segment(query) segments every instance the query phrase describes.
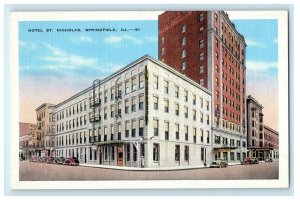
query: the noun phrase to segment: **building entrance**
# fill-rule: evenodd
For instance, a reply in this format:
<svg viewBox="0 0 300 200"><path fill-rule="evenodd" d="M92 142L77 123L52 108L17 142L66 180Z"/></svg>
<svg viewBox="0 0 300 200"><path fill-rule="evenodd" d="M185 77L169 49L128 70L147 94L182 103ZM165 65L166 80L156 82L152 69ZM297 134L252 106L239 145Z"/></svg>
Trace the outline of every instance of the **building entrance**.
<svg viewBox="0 0 300 200"><path fill-rule="evenodd" d="M118 149L117 153L118 153L117 161L117 165L119 166L123 166L124 165L123 158L123 146L118 146L117 149Z"/></svg>

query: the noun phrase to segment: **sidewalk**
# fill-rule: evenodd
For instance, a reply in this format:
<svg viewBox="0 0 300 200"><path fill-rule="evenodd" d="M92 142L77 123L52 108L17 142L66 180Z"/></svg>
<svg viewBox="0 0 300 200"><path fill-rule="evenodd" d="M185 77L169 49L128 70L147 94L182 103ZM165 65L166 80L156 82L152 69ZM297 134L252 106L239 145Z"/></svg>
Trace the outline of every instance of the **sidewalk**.
<svg viewBox="0 0 300 200"><path fill-rule="evenodd" d="M141 168L135 167L117 166L103 165L85 164L79 164L80 166L87 167L99 168L110 169L120 170L133 171L164 171L181 170L198 169L202 169L209 168L209 166L200 165L192 166L171 167L151 168ZM234 165L240 165L240 163L230 163L228 164L229 166Z"/></svg>

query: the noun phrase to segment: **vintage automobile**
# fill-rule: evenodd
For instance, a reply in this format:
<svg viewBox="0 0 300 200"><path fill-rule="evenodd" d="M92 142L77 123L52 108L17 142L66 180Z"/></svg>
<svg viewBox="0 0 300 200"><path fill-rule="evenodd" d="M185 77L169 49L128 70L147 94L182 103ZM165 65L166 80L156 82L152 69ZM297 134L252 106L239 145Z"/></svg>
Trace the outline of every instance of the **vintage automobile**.
<svg viewBox="0 0 300 200"><path fill-rule="evenodd" d="M245 157L242 162L241 164L244 165L252 164L252 161L250 157Z"/></svg>
<svg viewBox="0 0 300 200"><path fill-rule="evenodd" d="M46 162L46 158L44 157L39 157L38 161L37 162L41 163L45 163Z"/></svg>
<svg viewBox="0 0 300 200"><path fill-rule="evenodd" d="M273 162L273 159L270 157L269 157L265 159L265 162Z"/></svg>
<svg viewBox="0 0 300 200"><path fill-rule="evenodd" d="M258 158L254 157L252 157L251 160L251 164L259 164L259 162Z"/></svg>
<svg viewBox="0 0 300 200"><path fill-rule="evenodd" d="M55 163L58 164L64 164L65 160L65 158L63 157L58 157L55 159Z"/></svg>
<svg viewBox="0 0 300 200"><path fill-rule="evenodd" d="M50 156L48 157L46 157L46 163L49 164L54 164L55 162L54 161L54 157Z"/></svg>
<svg viewBox="0 0 300 200"><path fill-rule="evenodd" d="M66 159L65 158L64 165L78 166L79 164L79 159L78 161L77 157L70 157Z"/></svg>
<svg viewBox="0 0 300 200"><path fill-rule="evenodd" d="M37 156L33 156L30 158L30 162L38 162L39 161L39 157Z"/></svg>
<svg viewBox="0 0 300 200"><path fill-rule="evenodd" d="M214 161L213 161L210 166L212 168L220 168L227 167L228 166L228 162L224 159L218 159Z"/></svg>

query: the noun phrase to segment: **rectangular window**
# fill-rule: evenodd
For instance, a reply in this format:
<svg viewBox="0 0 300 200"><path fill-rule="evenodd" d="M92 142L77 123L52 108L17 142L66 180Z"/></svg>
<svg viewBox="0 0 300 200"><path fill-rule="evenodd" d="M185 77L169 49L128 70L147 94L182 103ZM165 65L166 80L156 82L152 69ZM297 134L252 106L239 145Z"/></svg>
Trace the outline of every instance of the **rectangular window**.
<svg viewBox="0 0 300 200"><path fill-rule="evenodd" d="M175 145L175 161L179 161L180 159L180 145Z"/></svg>
<svg viewBox="0 0 300 200"><path fill-rule="evenodd" d="M184 62L186 61L182 62L182 70L186 70L186 62Z"/></svg>
<svg viewBox="0 0 300 200"><path fill-rule="evenodd" d="M139 97L139 110L143 110L144 108L144 96L145 95Z"/></svg>
<svg viewBox="0 0 300 200"><path fill-rule="evenodd" d="M178 98L179 98L179 87L177 86L175 86L175 97Z"/></svg>
<svg viewBox="0 0 300 200"><path fill-rule="evenodd" d="M193 120L196 121L196 110L194 110L192 111L193 115Z"/></svg>
<svg viewBox="0 0 300 200"><path fill-rule="evenodd" d="M186 50L182 50L182 58L185 58L186 56Z"/></svg>
<svg viewBox="0 0 300 200"><path fill-rule="evenodd" d="M204 133L203 129L201 129L201 134L200 139L201 143L203 143Z"/></svg>
<svg viewBox="0 0 300 200"><path fill-rule="evenodd" d="M133 98L132 100L131 111L134 112L136 111L137 100L139 100L137 98Z"/></svg>
<svg viewBox="0 0 300 200"><path fill-rule="evenodd" d="M204 42L205 41L201 40L199 42L199 47L202 48L204 47Z"/></svg>
<svg viewBox="0 0 300 200"><path fill-rule="evenodd" d="M104 148L104 160L107 161L108 159L108 147L106 145Z"/></svg>
<svg viewBox="0 0 300 200"><path fill-rule="evenodd" d="M165 140L169 140L169 122L164 122L165 136Z"/></svg>
<svg viewBox="0 0 300 200"><path fill-rule="evenodd" d="M133 77L135 78L132 78L132 92L136 90L137 88L137 77Z"/></svg>
<svg viewBox="0 0 300 200"><path fill-rule="evenodd" d="M126 81L125 84L125 92L126 94L130 93L130 81Z"/></svg>
<svg viewBox="0 0 300 200"><path fill-rule="evenodd" d="M154 109L157 110L158 110L158 97L153 97L154 104L153 105Z"/></svg>
<svg viewBox="0 0 300 200"><path fill-rule="evenodd" d="M234 152L230 152L230 160L232 161L236 160L234 158Z"/></svg>
<svg viewBox="0 0 300 200"><path fill-rule="evenodd" d="M153 87L154 89L158 89L158 76L153 76Z"/></svg>
<svg viewBox="0 0 300 200"><path fill-rule="evenodd" d="M186 107L185 106L184 111L185 118L188 118L188 108Z"/></svg>
<svg viewBox="0 0 300 200"><path fill-rule="evenodd" d="M204 60L204 53L200 53L200 59L201 61Z"/></svg>
<svg viewBox="0 0 300 200"><path fill-rule="evenodd" d="M133 161L137 161L137 149L135 145L133 145Z"/></svg>
<svg viewBox="0 0 300 200"><path fill-rule="evenodd" d="M179 140L179 124L175 124L175 132L176 140Z"/></svg>
<svg viewBox="0 0 300 200"><path fill-rule="evenodd" d="M210 140L210 131L207 131L207 144L209 144Z"/></svg>
<svg viewBox="0 0 300 200"><path fill-rule="evenodd" d="M185 161L189 161L189 146L185 146L184 151L184 159Z"/></svg>
<svg viewBox="0 0 300 200"><path fill-rule="evenodd" d="M125 129L125 136L126 138L129 137L130 123L131 122L126 122Z"/></svg>
<svg viewBox="0 0 300 200"><path fill-rule="evenodd" d="M206 108L208 112L209 110L209 101L206 101Z"/></svg>
<svg viewBox="0 0 300 200"><path fill-rule="evenodd" d="M195 128L193 128L193 142L196 143L196 142L197 138L196 140L197 136L197 129Z"/></svg>
<svg viewBox="0 0 300 200"><path fill-rule="evenodd" d="M186 126L184 127L185 131L185 140L188 141L188 126Z"/></svg>
<svg viewBox="0 0 300 200"><path fill-rule="evenodd" d="M201 75L202 74L204 73L204 66L200 66L199 70Z"/></svg>
<svg viewBox="0 0 300 200"><path fill-rule="evenodd" d="M202 86L204 86L204 79L200 79L199 85L200 84Z"/></svg>
<svg viewBox="0 0 300 200"><path fill-rule="evenodd" d="M202 13L200 13L199 18L200 21L203 21L204 19L204 14Z"/></svg>
<svg viewBox="0 0 300 200"><path fill-rule="evenodd" d="M157 119L153 119L154 134L154 136L158 136L159 132L159 128L158 130L159 125L159 121Z"/></svg>
<svg viewBox="0 0 300 200"><path fill-rule="evenodd" d="M203 123L203 114L204 113L200 112L200 122Z"/></svg>
<svg viewBox="0 0 300 200"><path fill-rule="evenodd" d="M129 112L129 101L127 101L129 100L125 101L125 113L128 114Z"/></svg>
<svg viewBox="0 0 300 200"><path fill-rule="evenodd" d="M164 100L165 107L164 108L165 113L168 113L169 111L169 101L168 100Z"/></svg>
<svg viewBox="0 0 300 200"><path fill-rule="evenodd" d="M203 33L204 29L203 27L200 27L199 31L201 35Z"/></svg>
<svg viewBox="0 0 300 200"><path fill-rule="evenodd" d="M193 105L196 105L196 95L193 95Z"/></svg>
<svg viewBox="0 0 300 200"><path fill-rule="evenodd" d="M140 75L139 78L139 88L144 88L145 76L144 75Z"/></svg>
<svg viewBox="0 0 300 200"><path fill-rule="evenodd" d="M165 94L168 94L169 92L169 82L168 81L164 81L164 90Z"/></svg>
<svg viewBox="0 0 300 200"><path fill-rule="evenodd" d="M179 104L175 104L175 115L178 116L179 116Z"/></svg>
<svg viewBox="0 0 300 200"><path fill-rule="evenodd" d="M161 48L161 55L164 55L165 53L165 48Z"/></svg>
<svg viewBox="0 0 300 200"><path fill-rule="evenodd" d="M204 161L204 149L205 148L201 147L201 161Z"/></svg>
<svg viewBox="0 0 300 200"><path fill-rule="evenodd" d="M144 136L144 119L140 119L139 122L139 136Z"/></svg>
<svg viewBox="0 0 300 200"><path fill-rule="evenodd" d="M186 30L186 25L183 25L182 28L182 32L183 34Z"/></svg>
<svg viewBox="0 0 300 200"><path fill-rule="evenodd" d="M183 37L182 40L182 45L186 45L186 37Z"/></svg>
<svg viewBox="0 0 300 200"><path fill-rule="evenodd" d="M111 148L111 159L112 161L115 160L115 147L113 145Z"/></svg>
<svg viewBox="0 0 300 200"><path fill-rule="evenodd" d="M132 137L136 137L137 121L132 121L132 130L131 135Z"/></svg>
<svg viewBox="0 0 300 200"><path fill-rule="evenodd" d="M188 100L188 91L185 90L184 93L184 99L186 103Z"/></svg>
<svg viewBox="0 0 300 200"><path fill-rule="evenodd" d="M153 161L159 161L159 144L155 143L153 145Z"/></svg>
<svg viewBox="0 0 300 200"><path fill-rule="evenodd" d="M209 115L206 115L206 119L207 125L211 124L209 123L210 119L209 121Z"/></svg>

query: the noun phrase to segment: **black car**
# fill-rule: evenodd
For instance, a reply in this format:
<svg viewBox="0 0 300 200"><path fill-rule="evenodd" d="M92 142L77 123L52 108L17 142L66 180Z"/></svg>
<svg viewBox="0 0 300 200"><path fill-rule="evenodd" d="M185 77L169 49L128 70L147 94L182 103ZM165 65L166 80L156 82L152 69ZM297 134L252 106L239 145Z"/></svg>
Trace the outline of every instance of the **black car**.
<svg viewBox="0 0 300 200"><path fill-rule="evenodd" d="M256 157L252 157L251 160L251 164L259 164L259 162L257 158Z"/></svg>

